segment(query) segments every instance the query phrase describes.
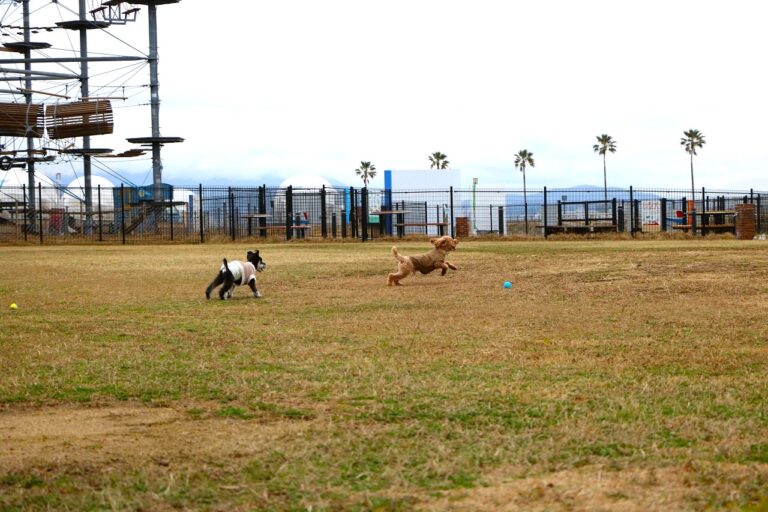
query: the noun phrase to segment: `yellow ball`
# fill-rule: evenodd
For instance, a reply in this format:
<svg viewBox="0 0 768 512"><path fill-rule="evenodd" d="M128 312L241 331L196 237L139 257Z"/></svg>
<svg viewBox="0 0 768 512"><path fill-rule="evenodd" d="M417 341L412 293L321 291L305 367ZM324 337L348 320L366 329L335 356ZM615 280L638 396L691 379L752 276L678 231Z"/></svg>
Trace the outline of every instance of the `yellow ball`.
<svg viewBox="0 0 768 512"><path fill-rule="evenodd" d="M19 307L17 305L16 303L12 303L10 306L10 309L15 310Z"/></svg>

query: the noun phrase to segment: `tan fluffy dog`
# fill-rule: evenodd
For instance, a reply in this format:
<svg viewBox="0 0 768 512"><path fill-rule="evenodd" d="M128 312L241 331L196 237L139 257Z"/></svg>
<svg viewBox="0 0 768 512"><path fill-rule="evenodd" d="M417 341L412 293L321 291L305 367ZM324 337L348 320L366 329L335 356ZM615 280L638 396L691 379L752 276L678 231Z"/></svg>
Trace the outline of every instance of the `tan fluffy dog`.
<svg viewBox="0 0 768 512"><path fill-rule="evenodd" d="M441 275L445 275L448 269L457 270L457 267L445 260L447 252L455 250L458 240L448 236L443 236L439 238L432 238L430 241L434 247L430 252L416 256L403 256L399 254L396 247L392 246L392 254L398 261L398 272L388 274L388 285L400 285L400 281L416 270L424 274L428 274L435 270L442 269Z"/></svg>

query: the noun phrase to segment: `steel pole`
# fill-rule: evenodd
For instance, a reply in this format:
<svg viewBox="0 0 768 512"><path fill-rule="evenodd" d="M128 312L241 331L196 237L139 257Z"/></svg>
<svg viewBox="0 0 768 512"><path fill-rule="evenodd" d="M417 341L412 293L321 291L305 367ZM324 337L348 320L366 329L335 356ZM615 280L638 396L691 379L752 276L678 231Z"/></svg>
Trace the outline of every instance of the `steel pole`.
<svg viewBox="0 0 768 512"><path fill-rule="evenodd" d="M91 147L91 139L88 134L83 137L83 164L85 212L86 213L84 229L85 234L91 234L92 230L92 215L93 211L92 190L92 174L91 157L88 152ZM88 53L87 32L86 28L80 28L79 32L80 46L80 55L83 59L81 63L81 96L86 99L89 95L89 70L87 58ZM87 13L86 0L79 0L79 17L80 21L86 21L87 17Z"/></svg>
<svg viewBox="0 0 768 512"><path fill-rule="evenodd" d="M28 132L27 141L27 153L28 159L27 163L28 181L28 187L31 193L29 195L28 210L30 226L34 231L35 227L35 216L36 204L34 190L35 192L35 166L32 160L35 147L34 139ZM29 0L23 0L23 23L24 43L30 43L30 17ZM25 86L25 90L30 90L32 86L32 82L30 78L31 67L31 63L25 62L24 66L26 71ZM25 101L28 106L28 112L32 107L32 92L24 92ZM31 55L31 50L28 45L24 51L25 59L30 59Z"/></svg>
<svg viewBox="0 0 768 512"><path fill-rule="evenodd" d="M157 12L155 3L149 3L147 6L148 10L149 28L149 46L150 84L151 128L153 138L160 138L159 113L159 107L160 103L159 96L158 65L157 32ZM153 191L153 200L158 201L163 201L162 188L162 175L161 144L154 140L152 147Z"/></svg>

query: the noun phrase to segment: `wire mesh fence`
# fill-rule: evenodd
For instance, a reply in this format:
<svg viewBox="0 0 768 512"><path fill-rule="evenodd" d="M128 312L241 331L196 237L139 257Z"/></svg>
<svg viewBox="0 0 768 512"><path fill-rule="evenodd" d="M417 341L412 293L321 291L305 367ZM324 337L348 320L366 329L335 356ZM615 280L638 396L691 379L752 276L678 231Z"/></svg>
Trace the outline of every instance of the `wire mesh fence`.
<svg viewBox="0 0 768 512"><path fill-rule="evenodd" d="M284 240L305 239L348 239L365 241L379 238L448 235L459 237L482 236L513 236L546 237L562 233L686 233L696 235L731 233L743 239L764 234L768 226L764 204L766 192L707 190L634 189L549 188L525 190L501 189L464 189L402 190L345 188L203 187L175 187L164 184L160 201L150 187L95 187L89 197L66 188L39 186L35 189L4 187L0 189L0 241L33 241L44 243L87 241L122 243L154 241L195 242L260 239Z"/></svg>

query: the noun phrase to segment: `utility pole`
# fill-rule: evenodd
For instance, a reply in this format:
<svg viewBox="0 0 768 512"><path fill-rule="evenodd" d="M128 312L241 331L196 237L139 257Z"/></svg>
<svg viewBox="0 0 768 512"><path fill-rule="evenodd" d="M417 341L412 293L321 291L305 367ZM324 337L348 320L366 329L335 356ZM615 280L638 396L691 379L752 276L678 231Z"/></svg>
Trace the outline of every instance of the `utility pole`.
<svg viewBox="0 0 768 512"><path fill-rule="evenodd" d="M180 137L163 137L160 133L159 110L160 105L158 71L157 16L156 6L164 4L177 3L181 0L132 0L131 3L145 5L147 6L149 27L149 55L148 60L150 67L150 97L151 119L151 137L128 138L128 142L150 145L152 149L153 195L153 202L158 203L163 201L161 147L167 143L176 143L185 141Z"/></svg>
<svg viewBox="0 0 768 512"><path fill-rule="evenodd" d="M84 229L86 234L90 234L92 230L92 215L93 211L92 190L92 179L91 156L89 152L91 145L91 139L89 134L83 137L83 171L85 191L85 218ZM79 30L81 65L81 98L89 98L89 83L88 50L86 22L86 0L79 0L79 19L81 26Z"/></svg>
<svg viewBox="0 0 768 512"><path fill-rule="evenodd" d="M24 65L25 73L25 90L24 95L27 108L31 109L32 101L31 61L30 63L32 45L30 39L30 17L29 0L23 0L23 23L24 45L24 56L26 61ZM36 206L35 187L35 176L34 153L35 145L33 135L35 134L29 132L30 128L28 126L27 141L27 154L28 190L28 222L33 231L35 230L36 218L35 214Z"/></svg>

